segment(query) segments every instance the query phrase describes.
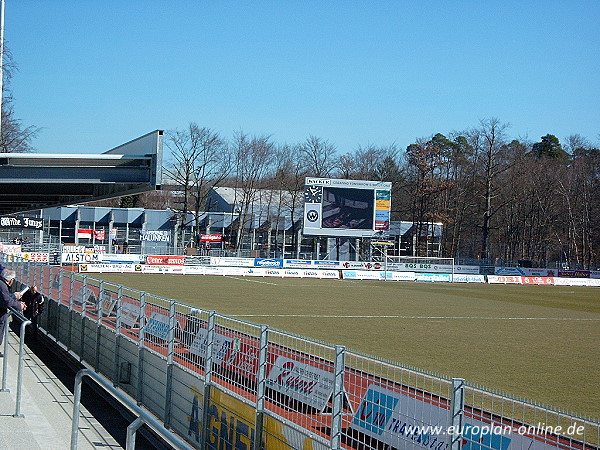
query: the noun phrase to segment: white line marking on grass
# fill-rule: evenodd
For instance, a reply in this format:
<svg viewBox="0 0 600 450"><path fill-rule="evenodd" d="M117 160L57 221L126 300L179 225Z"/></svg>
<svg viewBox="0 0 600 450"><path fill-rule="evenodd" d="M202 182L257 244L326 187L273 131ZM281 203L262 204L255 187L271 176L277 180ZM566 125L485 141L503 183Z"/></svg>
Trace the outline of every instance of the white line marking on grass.
<svg viewBox="0 0 600 450"><path fill-rule="evenodd" d="M386 318L409 319L419 319L430 320L434 319L451 320L478 319L476 320L543 320L566 321L600 321L600 318L562 318L540 317L484 317L462 316L413 316L391 315L329 315L307 314L238 314L233 317L293 317L316 318Z"/></svg>
<svg viewBox="0 0 600 450"><path fill-rule="evenodd" d="M255 280L254 279L240 278L232 276L231 278L241 281L253 282L256 283L272 285L277 286L279 284L270 282Z"/></svg>

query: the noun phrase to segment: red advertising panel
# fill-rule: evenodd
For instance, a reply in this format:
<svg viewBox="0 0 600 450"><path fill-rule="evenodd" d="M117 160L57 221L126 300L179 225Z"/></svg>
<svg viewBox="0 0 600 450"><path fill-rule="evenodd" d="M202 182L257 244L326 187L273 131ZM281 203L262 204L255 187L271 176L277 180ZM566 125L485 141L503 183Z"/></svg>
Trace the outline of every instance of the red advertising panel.
<svg viewBox="0 0 600 450"><path fill-rule="evenodd" d="M201 237L201 242L222 242L223 238L223 236L219 234L202 234Z"/></svg>
<svg viewBox="0 0 600 450"><path fill-rule="evenodd" d="M184 265L185 260L185 256L161 255L146 255L146 264L151 265Z"/></svg>
<svg viewBox="0 0 600 450"><path fill-rule="evenodd" d="M542 277L538 276L532 277L526 276L522 276L522 283L525 284L547 285L553 285L554 283L554 278L552 277Z"/></svg>

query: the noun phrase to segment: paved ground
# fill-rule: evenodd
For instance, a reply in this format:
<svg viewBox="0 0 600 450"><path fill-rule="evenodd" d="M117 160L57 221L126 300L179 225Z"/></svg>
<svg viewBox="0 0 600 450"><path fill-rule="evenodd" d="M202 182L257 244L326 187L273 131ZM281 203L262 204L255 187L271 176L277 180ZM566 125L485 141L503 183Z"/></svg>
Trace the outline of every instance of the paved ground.
<svg viewBox="0 0 600 450"><path fill-rule="evenodd" d="M26 339L24 363L22 395L20 413L25 417L14 417L16 409L19 344L18 336L11 332L9 336L9 348L7 354L0 361L0 384L2 379L3 359L7 358L8 364L6 378L7 387L11 392L0 392L0 449L70 449L73 402L73 388L75 371L68 366L42 343L45 338L34 340ZM82 391L82 414L80 418L78 444L78 449L120 449L125 447L125 431L128 424L117 411L88 386L84 383ZM139 433L136 440L136 449L154 448ZM0 350L4 352L4 343Z"/></svg>

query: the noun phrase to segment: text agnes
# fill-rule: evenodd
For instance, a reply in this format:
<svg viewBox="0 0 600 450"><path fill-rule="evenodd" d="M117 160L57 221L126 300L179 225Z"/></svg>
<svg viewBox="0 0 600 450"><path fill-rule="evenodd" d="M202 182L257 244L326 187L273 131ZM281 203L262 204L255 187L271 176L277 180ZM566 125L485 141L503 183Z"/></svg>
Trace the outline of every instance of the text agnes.
<svg viewBox="0 0 600 450"><path fill-rule="evenodd" d="M250 450L254 448L254 441L255 429L248 423L224 408L220 408L217 404L211 403L208 407L208 423L206 449L223 449ZM198 395L194 395L191 412L189 417L188 436L193 438L196 442L200 442L201 431L200 400Z"/></svg>

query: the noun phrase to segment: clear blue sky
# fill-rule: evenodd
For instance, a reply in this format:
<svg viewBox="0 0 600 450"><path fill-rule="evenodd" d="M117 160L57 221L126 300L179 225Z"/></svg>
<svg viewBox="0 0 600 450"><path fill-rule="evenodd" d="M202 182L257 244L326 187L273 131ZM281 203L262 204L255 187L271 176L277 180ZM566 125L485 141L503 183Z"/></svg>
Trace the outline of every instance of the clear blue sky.
<svg viewBox="0 0 600 450"><path fill-rule="evenodd" d="M99 153L156 129L185 128L190 121L213 129L228 138L240 130L252 135L271 135L276 143L297 143L314 134L333 143L342 154L359 146L396 144L402 149L420 137L474 127L480 120L494 117L511 124L509 135L537 141L548 132L562 139L571 134L579 134L598 144L600 131L600 0L480 1L320 1L64 0L6 0L5 38L19 67L12 84L17 118L43 129L33 144L39 153Z"/></svg>

